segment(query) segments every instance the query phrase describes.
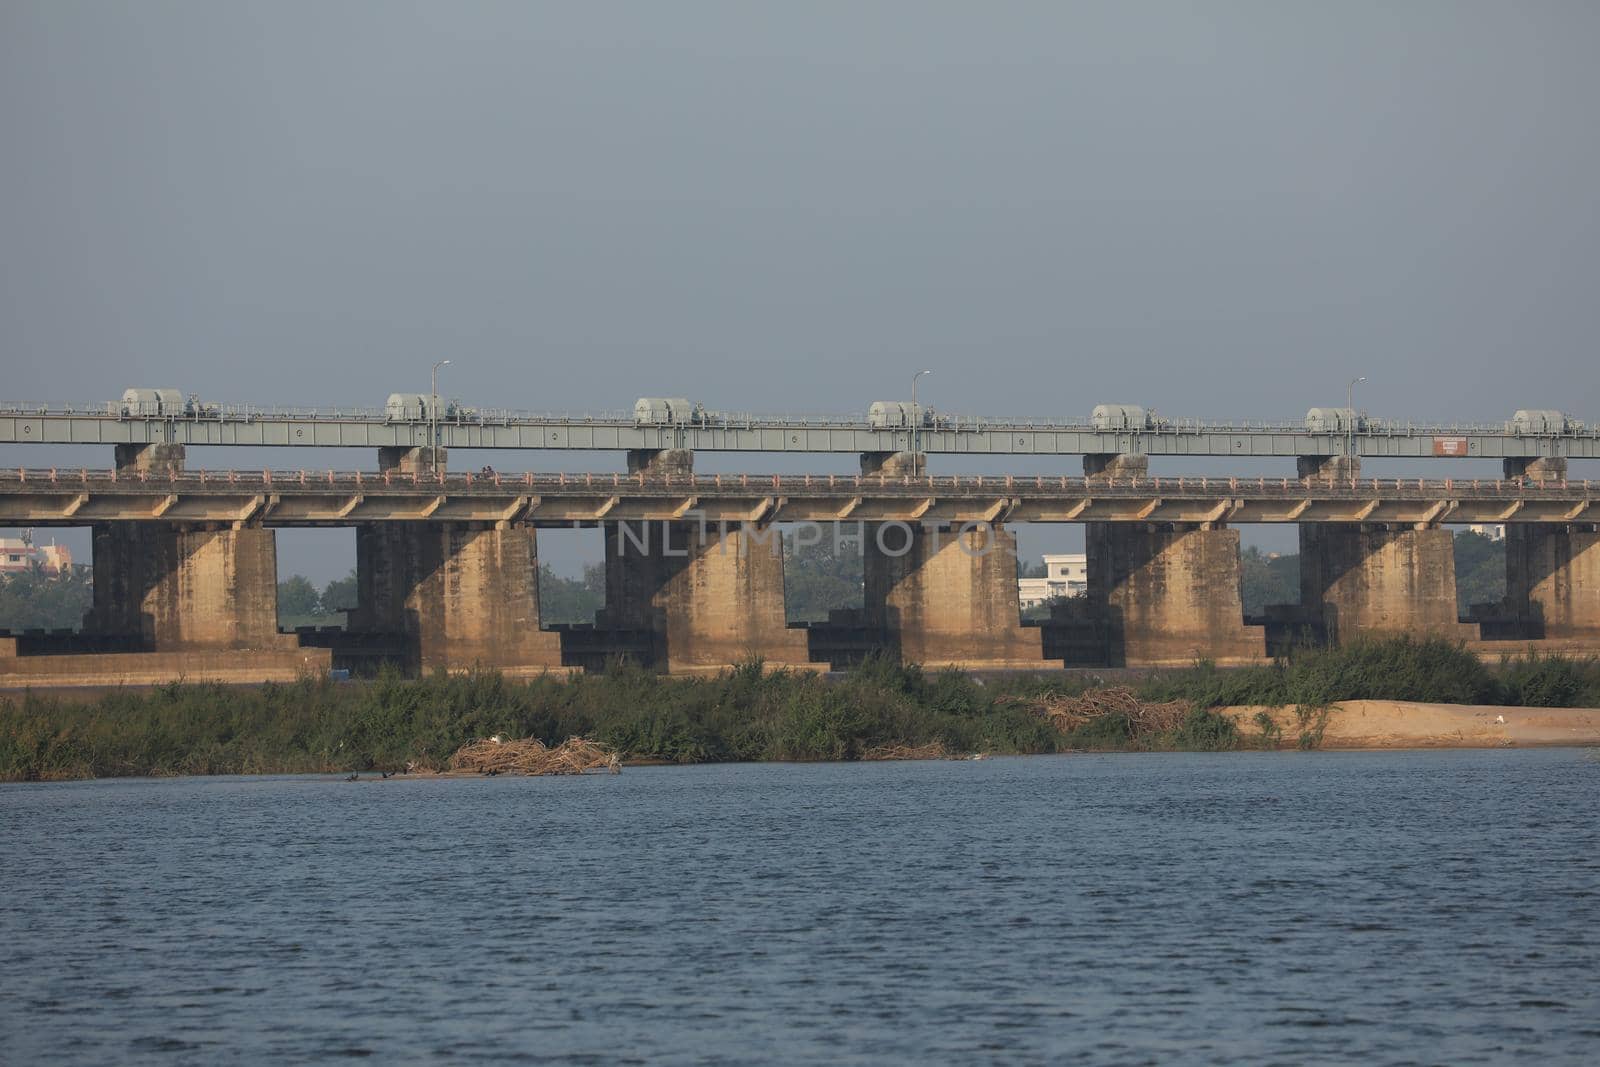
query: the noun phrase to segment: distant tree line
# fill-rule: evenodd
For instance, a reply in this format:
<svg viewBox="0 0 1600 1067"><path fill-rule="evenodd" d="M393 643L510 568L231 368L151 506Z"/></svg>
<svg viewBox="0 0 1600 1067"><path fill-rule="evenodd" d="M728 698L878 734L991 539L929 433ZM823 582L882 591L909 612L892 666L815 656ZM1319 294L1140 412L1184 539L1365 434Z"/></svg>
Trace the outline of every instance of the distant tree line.
<svg viewBox="0 0 1600 1067"><path fill-rule="evenodd" d="M93 598L92 572L85 566L76 566L63 575L48 573L36 566L29 571L0 577L0 630L21 631L31 629L80 629L84 615L91 609Z"/></svg>
<svg viewBox="0 0 1600 1067"><path fill-rule="evenodd" d="M352 569L346 577L329 581L320 592L305 576L296 574L278 583L278 615L280 628L288 630L300 626L335 626L344 624L347 612L357 607L358 599L356 571Z"/></svg>

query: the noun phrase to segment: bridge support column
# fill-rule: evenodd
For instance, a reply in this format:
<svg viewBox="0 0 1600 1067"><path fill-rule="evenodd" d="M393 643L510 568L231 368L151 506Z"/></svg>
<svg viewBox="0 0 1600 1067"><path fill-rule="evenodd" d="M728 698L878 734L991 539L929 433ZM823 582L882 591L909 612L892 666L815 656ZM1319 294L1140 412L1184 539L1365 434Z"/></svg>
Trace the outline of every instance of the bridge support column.
<svg viewBox="0 0 1600 1067"><path fill-rule="evenodd" d="M874 452L862 453L860 457L860 468L863 475L883 475L889 478L918 477L926 472L926 456L906 451L895 452Z"/></svg>
<svg viewBox="0 0 1600 1067"><path fill-rule="evenodd" d="M1106 620L1112 666L1186 666L1203 659L1222 665L1243 665L1266 658L1265 628L1243 623L1238 531L1177 524L1119 523L1086 523L1089 609Z"/></svg>
<svg viewBox="0 0 1600 1067"><path fill-rule="evenodd" d="M1115 479L1143 478L1148 476L1149 457L1144 454L1121 453L1123 454L1086 454L1083 459L1085 477L1095 477L1102 476Z"/></svg>
<svg viewBox="0 0 1600 1067"><path fill-rule="evenodd" d="M629 474L636 475L642 473L649 477L662 477L679 478L692 476L694 454L691 449L630 449L627 453L627 469Z"/></svg>
<svg viewBox="0 0 1600 1067"><path fill-rule="evenodd" d="M1321 481L1331 481L1336 484L1349 482L1360 477L1361 466L1359 457L1340 455L1331 456L1296 456L1297 477L1303 479L1308 477Z"/></svg>
<svg viewBox="0 0 1600 1067"><path fill-rule="evenodd" d="M402 635L407 667L414 671L495 669L511 676L527 676L561 668L560 635L540 629L536 535L531 527L468 523L391 522L362 524L357 533L358 607L351 617L353 630Z"/></svg>
<svg viewBox="0 0 1600 1067"><path fill-rule="evenodd" d="M180 444L154 443L150 444L119 444L114 446L115 465L119 473L144 473L148 475L163 475L185 469L186 447Z"/></svg>
<svg viewBox="0 0 1600 1067"><path fill-rule="evenodd" d="M277 633L277 581L274 531L258 528L222 528L147 522L97 523L93 528L93 605L85 620L86 629L96 633L135 636L146 651L295 648L294 636Z"/></svg>
<svg viewBox="0 0 1600 1067"><path fill-rule="evenodd" d="M1564 482L1567 478L1568 466L1566 457L1517 457L1503 459L1504 476L1508 479L1524 478L1537 482Z"/></svg>
<svg viewBox="0 0 1600 1067"><path fill-rule="evenodd" d="M1506 609L1521 621L1526 638L1581 642L1591 651L1600 643L1600 533L1593 524L1573 525L1524 523L1505 526L1507 580Z"/></svg>
<svg viewBox="0 0 1600 1067"><path fill-rule="evenodd" d="M902 660L932 668L1008 669L1045 667L1040 628L1021 626L1014 535L1000 524L911 524L891 522L866 524L864 535L864 604L867 623L884 633L887 644Z"/></svg>
<svg viewBox="0 0 1600 1067"><path fill-rule="evenodd" d="M432 448L425 446L387 446L378 448L380 472L392 471L399 474L421 474L428 475L444 471L447 465L448 450L442 447Z"/></svg>
<svg viewBox="0 0 1600 1067"><path fill-rule="evenodd" d="M706 525L671 522L621 522L605 526L606 602L603 625L650 632L655 662L672 674L710 674L758 657L770 668L827 669L810 662L806 631L787 626L781 534L776 527L761 528L750 524Z"/></svg>
<svg viewBox="0 0 1600 1067"><path fill-rule="evenodd" d="M1468 640L1478 639L1478 626L1459 622L1453 552L1453 535L1446 529L1383 524L1321 523L1300 525L1301 607L1310 618L1321 622L1330 643L1346 643L1364 634L1417 634Z"/></svg>

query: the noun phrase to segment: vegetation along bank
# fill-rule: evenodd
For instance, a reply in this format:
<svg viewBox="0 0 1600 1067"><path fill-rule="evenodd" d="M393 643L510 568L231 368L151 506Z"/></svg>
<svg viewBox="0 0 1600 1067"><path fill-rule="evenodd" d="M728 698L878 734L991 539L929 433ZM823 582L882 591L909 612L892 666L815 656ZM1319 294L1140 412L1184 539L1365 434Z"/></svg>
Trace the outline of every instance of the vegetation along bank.
<svg viewBox="0 0 1600 1067"><path fill-rule="evenodd" d="M711 679L671 679L624 667L604 675L512 682L491 673L410 680L388 675L363 684L312 680L253 688L176 684L158 689L117 691L85 704L32 694L0 699L0 780L145 775L344 772L442 766L464 743L496 734L553 744L581 735L628 758L682 763L763 760L842 760L973 753L1023 754L1103 750L1225 750L1256 747L1315 747L1325 740L1330 705L1358 701L1414 701L1435 704L1600 709L1600 660L1550 657L1508 662L1493 670L1450 642L1402 638L1300 653L1261 667L1226 671L1207 667L1153 674L1129 690L1106 690L1084 675L1015 675L995 681L872 660L840 679L762 670L752 663Z"/></svg>

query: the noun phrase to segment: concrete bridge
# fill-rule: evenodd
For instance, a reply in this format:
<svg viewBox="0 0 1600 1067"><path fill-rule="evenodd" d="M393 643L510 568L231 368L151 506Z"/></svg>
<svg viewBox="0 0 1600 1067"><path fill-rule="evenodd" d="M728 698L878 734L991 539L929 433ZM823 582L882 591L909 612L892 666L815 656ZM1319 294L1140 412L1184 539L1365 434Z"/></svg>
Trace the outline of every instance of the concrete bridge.
<svg viewBox="0 0 1600 1067"><path fill-rule="evenodd" d="M0 640L0 685L160 681L179 675L258 681L360 660L393 659L413 670L495 667L514 675L601 665L612 655L629 655L676 674L714 671L756 655L771 665L820 670L877 649L931 666L1014 669L1083 664L1146 666L1256 663L1284 640L1346 641L1362 633L1440 633L1483 651L1600 651L1600 552L1592 502L1600 484L1567 478L1565 459L1546 455L1507 459L1504 479L1366 479L1346 455L1303 457L1296 478L1150 477L1138 454L1087 455L1084 477L927 476L919 455L868 452L860 475L694 475L689 451L633 449L627 474L446 474L443 450L383 448L378 472L190 470L181 444L119 445L111 470L26 468L0 472L0 525L84 525L94 529L95 601L82 635L24 635ZM277 631L275 527L348 526L357 529L359 602L347 633L281 634ZM863 607L807 628L787 624L777 523L824 523L836 538L842 528L863 554ZM1037 626L1019 620L1012 524L1084 522L1089 556L1089 598ZM537 586L537 529L575 524L605 529L606 605L593 627L543 628ZM1242 617L1237 522L1297 523L1302 548L1301 603L1254 620ZM1504 522L1508 531L1507 599L1480 620L1458 619L1449 523Z"/></svg>

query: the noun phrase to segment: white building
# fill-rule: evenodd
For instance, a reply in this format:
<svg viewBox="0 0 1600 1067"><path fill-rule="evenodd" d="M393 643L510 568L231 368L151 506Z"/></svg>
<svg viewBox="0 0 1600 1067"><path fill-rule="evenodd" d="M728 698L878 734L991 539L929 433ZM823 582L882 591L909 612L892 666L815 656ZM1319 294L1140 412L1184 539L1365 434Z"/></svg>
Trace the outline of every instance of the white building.
<svg viewBox="0 0 1600 1067"><path fill-rule="evenodd" d="M1087 562L1085 553L1043 554L1046 574L1043 578L1018 578L1020 606L1024 609L1040 605L1051 599L1084 595L1087 590Z"/></svg>
<svg viewBox="0 0 1600 1067"><path fill-rule="evenodd" d="M27 574L36 565L47 574L58 575L72 571L71 553L66 546L52 543L42 546L34 545L30 538L0 538L0 574Z"/></svg>

